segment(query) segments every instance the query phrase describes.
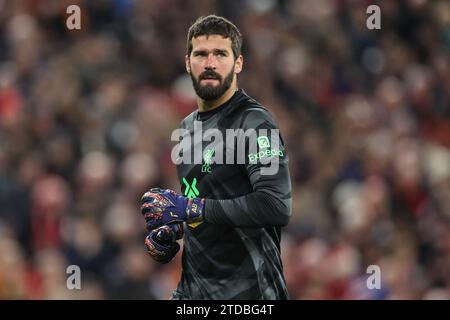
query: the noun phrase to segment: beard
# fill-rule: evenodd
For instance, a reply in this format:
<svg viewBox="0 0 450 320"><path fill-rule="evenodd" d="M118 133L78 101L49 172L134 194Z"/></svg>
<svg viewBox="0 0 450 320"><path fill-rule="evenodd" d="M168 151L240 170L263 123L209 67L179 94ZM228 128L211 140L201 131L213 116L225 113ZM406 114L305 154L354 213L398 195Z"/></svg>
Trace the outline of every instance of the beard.
<svg viewBox="0 0 450 320"><path fill-rule="evenodd" d="M210 70L205 71L199 75L199 77L197 80L192 74L190 74L194 89L197 95L202 99L206 101L211 101L216 100L222 96L231 86L233 79L234 71L233 73L233 68L228 75L223 79L219 74L214 71ZM200 81L207 78L217 79L219 82L219 84L214 86L214 85L209 84L201 86Z"/></svg>

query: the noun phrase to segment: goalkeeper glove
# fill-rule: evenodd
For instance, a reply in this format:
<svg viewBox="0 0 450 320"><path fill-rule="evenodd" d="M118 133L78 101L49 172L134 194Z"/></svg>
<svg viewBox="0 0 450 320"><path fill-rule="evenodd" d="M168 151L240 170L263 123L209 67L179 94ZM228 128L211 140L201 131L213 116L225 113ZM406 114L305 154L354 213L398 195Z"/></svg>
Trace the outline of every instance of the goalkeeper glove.
<svg viewBox="0 0 450 320"><path fill-rule="evenodd" d="M148 254L155 260L160 263L165 264L169 262L173 259L180 249L180 245L175 240L182 238L183 234L182 226L178 224L175 224L171 226L163 226L151 231L149 235L145 239L145 243L147 250Z"/></svg>
<svg viewBox="0 0 450 320"><path fill-rule="evenodd" d="M142 202L141 211L147 223L147 230L150 231L155 229L163 225L178 223L185 221L189 224L201 224L204 220L203 214L205 202L203 198L188 198L178 194L172 190L168 189L152 188L142 196Z"/></svg>

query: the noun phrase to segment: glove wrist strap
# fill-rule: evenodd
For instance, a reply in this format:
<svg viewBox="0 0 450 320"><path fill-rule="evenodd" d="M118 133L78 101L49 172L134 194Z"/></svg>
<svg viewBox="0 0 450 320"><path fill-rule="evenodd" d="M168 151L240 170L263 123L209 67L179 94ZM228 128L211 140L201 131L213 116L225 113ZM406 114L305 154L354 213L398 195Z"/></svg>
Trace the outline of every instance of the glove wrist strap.
<svg viewBox="0 0 450 320"><path fill-rule="evenodd" d="M205 199L201 198L189 198L188 201L186 209L187 221L188 224L195 223L200 223L204 221L203 213L205 201Z"/></svg>

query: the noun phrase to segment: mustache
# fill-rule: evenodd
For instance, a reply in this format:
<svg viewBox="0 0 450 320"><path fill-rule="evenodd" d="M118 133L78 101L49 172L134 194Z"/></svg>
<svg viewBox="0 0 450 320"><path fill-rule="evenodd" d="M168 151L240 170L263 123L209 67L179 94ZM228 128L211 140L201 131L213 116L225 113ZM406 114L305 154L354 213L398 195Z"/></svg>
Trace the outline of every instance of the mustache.
<svg viewBox="0 0 450 320"><path fill-rule="evenodd" d="M209 70L207 70L200 74L199 79L200 80L202 80L208 78L216 79L221 81L222 79L221 75L215 72L216 71Z"/></svg>

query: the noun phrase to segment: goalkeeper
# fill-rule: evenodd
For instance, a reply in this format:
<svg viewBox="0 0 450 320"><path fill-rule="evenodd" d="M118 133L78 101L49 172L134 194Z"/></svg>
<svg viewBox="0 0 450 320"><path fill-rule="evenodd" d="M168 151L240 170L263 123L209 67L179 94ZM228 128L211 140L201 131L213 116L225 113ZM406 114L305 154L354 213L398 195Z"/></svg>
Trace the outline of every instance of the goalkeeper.
<svg viewBox="0 0 450 320"><path fill-rule="evenodd" d="M180 248L176 240L183 238L182 273L177 289L172 293L172 299L287 299L288 295L282 266L280 245L281 227L287 225L291 214L291 186L288 168L288 158L273 118L268 110L237 87L237 76L243 68L243 58L241 53L242 37L237 27L225 18L212 15L198 19L189 29L187 40L186 68L191 77L196 92L198 109L185 118L180 125L191 138L182 140L193 142L183 149L183 156L201 145L202 163L176 163L182 194L166 189L152 188L143 195L141 211L146 221L149 234L145 240L149 254L158 262L167 263L176 255ZM239 137L233 142L240 141L246 145L243 163L239 161L239 148L230 148L228 139L226 145L219 142L211 147L211 142L194 141L194 123L201 123L204 128L215 128L224 134L227 129L255 130L257 137ZM234 163L221 164L211 160L221 152L228 155L233 150ZM278 165L275 172L264 174L264 169L268 169L268 163ZM251 152L251 138L257 142L257 152ZM276 147L268 138L276 137L280 142Z"/></svg>

